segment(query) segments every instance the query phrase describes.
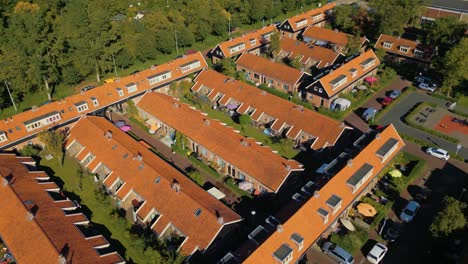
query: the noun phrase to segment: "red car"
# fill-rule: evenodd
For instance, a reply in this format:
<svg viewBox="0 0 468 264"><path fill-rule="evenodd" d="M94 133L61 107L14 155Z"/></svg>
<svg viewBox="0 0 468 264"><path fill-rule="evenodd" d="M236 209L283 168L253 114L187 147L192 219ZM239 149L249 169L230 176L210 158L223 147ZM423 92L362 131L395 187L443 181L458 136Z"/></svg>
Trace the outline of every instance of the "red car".
<svg viewBox="0 0 468 264"><path fill-rule="evenodd" d="M393 100L393 99L389 97L384 97L386 98L382 99L381 104L384 106L386 106L390 104Z"/></svg>

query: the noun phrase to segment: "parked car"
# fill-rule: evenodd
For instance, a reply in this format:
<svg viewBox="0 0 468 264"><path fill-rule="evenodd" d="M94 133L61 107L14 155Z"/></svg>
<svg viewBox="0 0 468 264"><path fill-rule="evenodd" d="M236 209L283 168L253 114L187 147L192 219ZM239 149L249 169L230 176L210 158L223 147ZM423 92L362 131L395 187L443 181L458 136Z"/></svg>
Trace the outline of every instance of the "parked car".
<svg viewBox="0 0 468 264"><path fill-rule="evenodd" d="M429 91L430 92L434 92L436 90L436 86L433 86L427 83L425 83L423 82L419 84L418 87L419 88L423 90Z"/></svg>
<svg viewBox="0 0 468 264"><path fill-rule="evenodd" d="M362 116L362 117L366 122L373 118L375 115L377 111L377 110L373 108L370 108L366 109Z"/></svg>
<svg viewBox="0 0 468 264"><path fill-rule="evenodd" d="M390 242L394 242L400 235L402 231L403 225L399 222L394 221L390 219L385 219L382 226L380 233L382 234L382 238Z"/></svg>
<svg viewBox="0 0 468 264"><path fill-rule="evenodd" d="M388 248L382 244L377 242L367 255L367 257L366 257L368 261L375 264L380 262L384 257L388 250Z"/></svg>
<svg viewBox="0 0 468 264"><path fill-rule="evenodd" d="M415 78L415 82L418 84L423 82L430 83L432 82L432 79L430 77L422 76L416 76Z"/></svg>
<svg viewBox="0 0 468 264"><path fill-rule="evenodd" d="M417 201L411 200L413 201L409 201L408 203L402 211L400 215L400 219L405 222L411 222L414 218L416 214L420 207L419 203L415 202Z"/></svg>
<svg viewBox="0 0 468 264"><path fill-rule="evenodd" d="M450 156L446 150L439 148L427 148L425 152L428 154L441 159L447 160L451 157Z"/></svg>
<svg viewBox="0 0 468 264"><path fill-rule="evenodd" d="M400 90L394 90L390 93L389 98L394 99L395 99L401 95L402 91Z"/></svg>
<svg viewBox="0 0 468 264"><path fill-rule="evenodd" d="M382 99L381 104L384 106L386 106L392 103L390 102L393 102L393 99L389 97L386 97Z"/></svg>
<svg viewBox="0 0 468 264"><path fill-rule="evenodd" d="M345 250L334 243L327 241L322 246L322 248L323 252L338 263L347 264L353 264L354 262L353 256Z"/></svg>

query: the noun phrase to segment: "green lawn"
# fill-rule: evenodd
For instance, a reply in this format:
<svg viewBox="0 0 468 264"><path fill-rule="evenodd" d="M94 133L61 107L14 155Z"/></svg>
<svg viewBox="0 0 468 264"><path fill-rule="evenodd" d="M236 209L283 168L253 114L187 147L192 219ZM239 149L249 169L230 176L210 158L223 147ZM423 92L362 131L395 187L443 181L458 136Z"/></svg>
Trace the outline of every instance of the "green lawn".
<svg viewBox="0 0 468 264"><path fill-rule="evenodd" d="M468 96L462 96L458 99L457 104L466 108L468 108Z"/></svg>
<svg viewBox="0 0 468 264"><path fill-rule="evenodd" d="M134 241L128 231L131 226L129 222L121 221L117 221L110 216L114 208L109 201L109 199L103 202L97 199L95 193L96 185L91 177L87 176L81 179L81 189L80 186L80 181L77 175L78 165L75 161L66 156L63 167L55 158L49 161L42 159L40 164L47 172L61 179L55 180L60 186L60 180L63 181L63 191L72 199L77 199L84 208L88 208L91 213L88 216L93 223L105 226L110 237L106 237L111 243L127 261L131 259L130 263L147 263L141 249L137 248L133 245ZM53 174L49 172L52 170Z"/></svg>

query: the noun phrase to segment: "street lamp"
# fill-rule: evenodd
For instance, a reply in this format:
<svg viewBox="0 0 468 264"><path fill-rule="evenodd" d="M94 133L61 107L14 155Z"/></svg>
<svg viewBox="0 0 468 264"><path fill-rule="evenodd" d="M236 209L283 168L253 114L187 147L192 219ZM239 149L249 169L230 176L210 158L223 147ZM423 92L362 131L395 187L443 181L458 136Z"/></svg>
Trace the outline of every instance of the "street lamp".
<svg viewBox="0 0 468 264"><path fill-rule="evenodd" d="M179 31L175 30L174 31L175 38L176 52L177 56L178 54L178 46L177 33L179 33Z"/></svg>
<svg viewBox="0 0 468 264"><path fill-rule="evenodd" d="M252 210L251 212L252 218L252 225L254 225L254 220L256 212L257 211Z"/></svg>
<svg viewBox="0 0 468 264"><path fill-rule="evenodd" d="M462 191L458 199L459 201L461 199L465 191L467 191L467 189L463 187L462 190Z"/></svg>
<svg viewBox="0 0 468 264"><path fill-rule="evenodd" d="M18 111L16 105L14 101L8 85L7 81L4 82L8 92L9 96L14 107L16 112Z"/></svg>

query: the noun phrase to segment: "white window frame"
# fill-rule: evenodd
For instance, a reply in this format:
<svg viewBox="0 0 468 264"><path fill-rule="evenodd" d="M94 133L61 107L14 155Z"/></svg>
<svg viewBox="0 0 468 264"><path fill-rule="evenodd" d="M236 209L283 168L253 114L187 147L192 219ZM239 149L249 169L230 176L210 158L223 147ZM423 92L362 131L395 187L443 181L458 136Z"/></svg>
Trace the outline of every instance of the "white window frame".
<svg viewBox="0 0 468 264"><path fill-rule="evenodd" d="M400 46L399 49L400 52L408 53L408 52L410 48L405 46Z"/></svg>
<svg viewBox="0 0 468 264"><path fill-rule="evenodd" d="M423 57L424 53L423 51L416 49L414 51L415 56L419 57Z"/></svg>
<svg viewBox="0 0 468 264"><path fill-rule="evenodd" d="M128 93L132 93L137 91L137 86L135 83L134 85L127 87L127 91Z"/></svg>
<svg viewBox="0 0 468 264"><path fill-rule="evenodd" d="M99 102L97 98L93 98L95 99L92 99L93 105L95 106L99 106Z"/></svg>
<svg viewBox="0 0 468 264"><path fill-rule="evenodd" d="M393 43L389 42L384 42L382 46L387 49L390 49L392 47Z"/></svg>
<svg viewBox="0 0 468 264"><path fill-rule="evenodd" d="M77 108L77 111L80 112L82 112L88 110L88 104L86 103L81 105L80 104Z"/></svg>
<svg viewBox="0 0 468 264"><path fill-rule="evenodd" d="M0 142L3 142L8 140L8 139L5 133L1 134L0 135Z"/></svg>

